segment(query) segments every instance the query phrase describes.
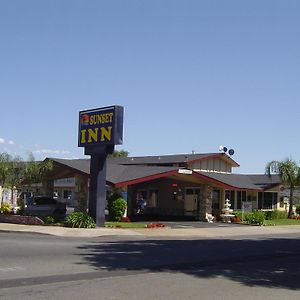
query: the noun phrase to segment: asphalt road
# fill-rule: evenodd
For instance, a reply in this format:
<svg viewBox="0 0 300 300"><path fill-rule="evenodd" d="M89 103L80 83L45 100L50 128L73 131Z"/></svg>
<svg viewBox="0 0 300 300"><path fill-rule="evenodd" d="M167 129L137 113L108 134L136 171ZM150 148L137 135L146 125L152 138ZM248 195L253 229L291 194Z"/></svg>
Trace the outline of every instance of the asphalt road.
<svg viewBox="0 0 300 300"><path fill-rule="evenodd" d="M104 237L94 238L66 238L34 234L0 232L0 299L130 299L231 299L235 297L246 299L299 299L300 281L300 265L299 261L300 247L299 233L286 236L258 237L241 237L217 239L169 239L159 238L151 239L143 237L129 238Z"/></svg>

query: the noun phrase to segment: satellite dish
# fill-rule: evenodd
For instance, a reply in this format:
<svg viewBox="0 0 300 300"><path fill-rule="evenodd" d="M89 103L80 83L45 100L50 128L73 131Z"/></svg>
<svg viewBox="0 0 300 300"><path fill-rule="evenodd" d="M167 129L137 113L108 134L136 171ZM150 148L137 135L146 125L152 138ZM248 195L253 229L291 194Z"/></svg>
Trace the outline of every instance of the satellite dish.
<svg viewBox="0 0 300 300"><path fill-rule="evenodd" d="M230 149L228 153L231 157L234 153L234 150L232 149Z"/></svg>
<svg viewBox="0 0 300 300"><path fill-rule="evenodd" d="M219 151L223 151L225 154L227 151L227 147L225 147L221 145L219 148Z"/></svg>

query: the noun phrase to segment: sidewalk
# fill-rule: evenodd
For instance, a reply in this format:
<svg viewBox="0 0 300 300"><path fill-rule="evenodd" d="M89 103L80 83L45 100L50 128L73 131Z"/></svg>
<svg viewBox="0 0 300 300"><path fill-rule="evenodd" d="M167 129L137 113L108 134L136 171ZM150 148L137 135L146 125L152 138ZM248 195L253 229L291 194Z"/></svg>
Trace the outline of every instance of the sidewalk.
<svg viewBox="0 0 300 300"><path fill-rule="evenodd" d="M279 234L284 235L291 233L300 235L300 226L240 226L238 227L234 226L203 228L182 228L178 229L166 227L165 228L141 229L102 228L90 229L72 228L53 226L47 226L25 225L5 223L0 223L0 231L13 232L26 232L43 234L66 237L86 237L115 236L129 236L150 237L189 238L193 237L202 238L214 238L237 237L247 238L255 235L268 236Z"/></svg>

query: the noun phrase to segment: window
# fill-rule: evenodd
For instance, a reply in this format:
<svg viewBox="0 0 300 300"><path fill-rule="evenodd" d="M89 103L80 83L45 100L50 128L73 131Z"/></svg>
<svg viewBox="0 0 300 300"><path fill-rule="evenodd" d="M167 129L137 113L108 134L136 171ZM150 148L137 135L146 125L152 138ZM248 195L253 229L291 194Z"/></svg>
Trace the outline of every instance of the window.
<svg viewBox="0 0 300 300"><path fill-rule="evenodd" d="M220 209L220 190L213 190L212 195L212 209Z"/></svg>
<svg viewBox="0 0 300 300"><path fill-rule="evenodd" d="M64 190L63 193L63 198L66 199L70 199L72 196L72 191L70 190Z"/></svg>
<svg viewBox="0 0 300 300"><path fill-rule="evenodd" d="M38 198L34 199L33 204L38 205L43 205L56 204L56 202L53 198L47 197L40 197L42 198Z"/></svg>
<svg viewBox="0 0 300 300"><path fill-rule="evenodd" d="M241 209L242 207L242 200L243 202L247 200L247 198L246 191L238 191L237 194L237 205L236 209Z"/></svg>
<svg viewBox="0 0 300 300"><path fill-rule="evenodd" d="M263 207L263 193L262 192L258 192L258 209L262 209Z"/></svg>
<svg viewBox="0 0 300 300"><path fill-rule="evenodd" d="M276 205L277 201L277 198L278 194L274 192L259 192L258 195L258 209L273 209L273 206Z"/></svg>

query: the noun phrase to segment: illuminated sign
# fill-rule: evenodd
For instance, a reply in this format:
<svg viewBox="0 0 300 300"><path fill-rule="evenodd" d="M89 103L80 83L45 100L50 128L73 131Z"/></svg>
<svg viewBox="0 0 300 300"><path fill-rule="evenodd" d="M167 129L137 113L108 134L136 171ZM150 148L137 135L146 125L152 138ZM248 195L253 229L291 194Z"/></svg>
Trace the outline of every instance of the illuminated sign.
<svg viewBox="0 0 300 300"><path fill-rule="evenodd" d="M79 119L78 142L78 147L87 147L99 145L115 145L122 144L123 140L123 107L119 106L110 106L101 108L82 111L79 112Z"/></svg>

